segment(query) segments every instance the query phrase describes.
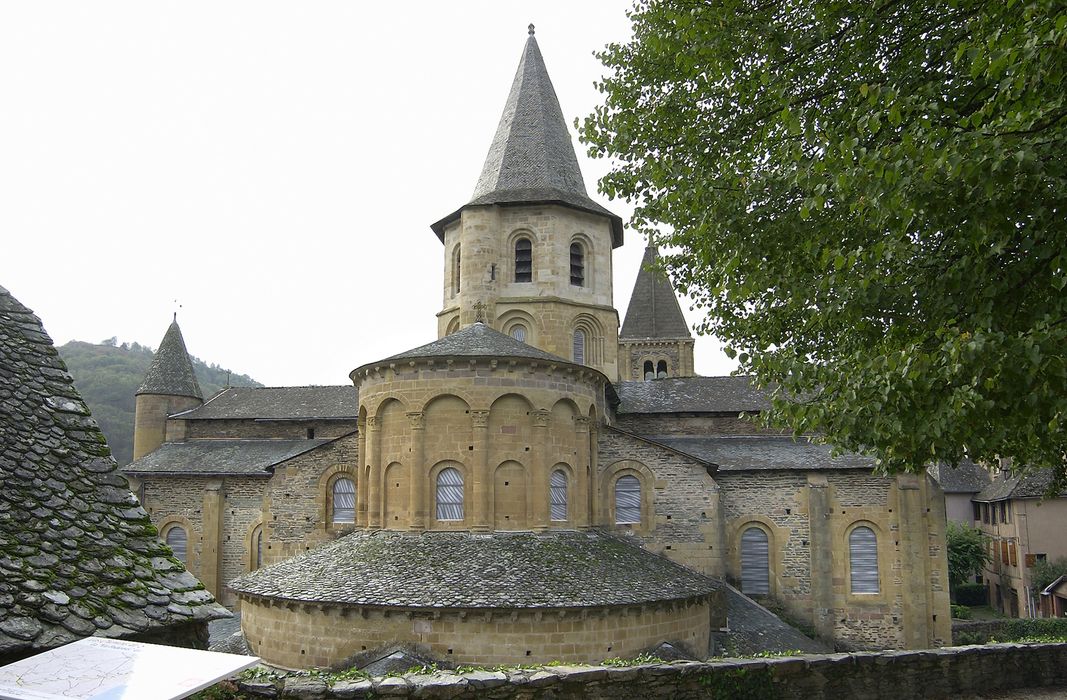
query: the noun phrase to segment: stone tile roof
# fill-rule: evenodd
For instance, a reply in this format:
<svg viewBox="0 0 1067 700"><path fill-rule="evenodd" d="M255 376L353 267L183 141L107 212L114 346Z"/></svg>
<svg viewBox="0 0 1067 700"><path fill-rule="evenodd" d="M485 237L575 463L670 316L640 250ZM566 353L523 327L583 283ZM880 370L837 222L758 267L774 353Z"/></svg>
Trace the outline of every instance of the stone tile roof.
<svg viewBox="0 0 1067 700"><path fill-rule="evenodd" d="M674 288L669 279L653 268L659 256L656 246L647 246L635 283L619 336L620 340L643 339L667 339L692 338L691 333L682 313Z"/></svg>
<svg viewBox="0 0 1067 700"><path fill-rule="evenodd" d="M1044 469L1027 473L1021 476L1003 472L993 479L991 483L974 496L972 500L983 502L989 502L1007 499L1030 498L1042 498L1052 483L1052 470ZM1067 497L1067 491L1059 493L1059 497Z"/></svg>
<svg viewBox="0 0 1067 700"><path fill-rule="evenodd" d="M832 459L830 446L815 443L805 437L795 439L791 436L761 435L744 436L728 435L704 436L652 436L646 438L695 457L718 465L717 473L754 470L786 470L861 469L869 471L875 466L873 458L850 453Z"/></svg>
<svg viewBox="0 0 1067 700"><path fill-rule="evenodd" d="M265 387L232 387L224 390L200 406L175 415L185 420L238 419L251 420L300 420L357 419L359 402L357 389L351 384L334 386Z"/></svg>
<svg viewBox="0 0 1067 700"><path fill-rule="evenodd" d="M556 203L608 217L611 221L614 247L623 245L622 219L588 197L566 123L536 40L531 30L495 135L471 200L466 206L494 204ZM443 241L444 227L459 217L462 209L433 224L432 228Z"/></svg>
<svg viewBox="0 0 1067 700"><path fill-rule="evenodd" d="M195 439L183 442L166 442L157 450L137 460L123 468L123 472L136 475L155 474L224 475L258 475L267 476L273 472L273 467L294 457L306 453L333 441L332 439L294 440L214 439Z"/></svg>
<svg viewBox="0 0 1067 700"><path fill-rule="evenodd" d="M572 361L544 351L499 332L482 323L475 323L456 332L425 345L400 353L370 364L375 365L399 360L458 357L469 358L483 358L500 357L525 358L555 363L574 364Z"/></svg>
<svg viewBox="0 0 1067 700"><path fill-rule="evenodd" d="M673 413L684 412L733 413L761 411L770 408L770 401L767 395L754 387L749 376L720 376L716 377L690 377L659 379L647 381L625 381L614 384L620 402L615 411L620 414L637 413Z"/></svg>
<svg viewBox="0 0 1067 700"><path fill-rule="evenodd" d="M183 337L175 317L164 336L141 385L136 394L155 394L192 397L202 399L203 395L195 375L192 362L185 345Z"/></svg>
<svg viewBox="0 0 1067 700"><path fill-rule="evenodd" d="M0 656L7 658L49 649L88 635L120 637L175 624L229 616L158 538L146 512L139 506L119 472L102 435L38 318L0 286L0 484Z"/></svg>
<svg viewBox="0 0 1067 700"><path fill-rule="evenodd" d="M727 655L748 655L768 652L779 653L798 650L804 653L826 653L834 650L823 643L808 637L732 586L723 584L729 633L726 637Z"/></svg>
<svg viewBox="0 0 1067 700"><path fill-rule="evenodd" d="M945 493L976 493L981 491L991 483L991 477L987 469L969 460L964 460L955 467L942 463L932 465L928 467L927 471L938 483Z"/></svg>
<svg viewBox="0 0 1067 700"><path fill-rule="evenodd" d="M286 561L249 573L230 584L238 593L290 600L372 606L484 608L565 608L636 604L655 601L687 599L711 594L720 584L620 538L595 532L495 533L486 535L446 532L413 533L384 531L360 532L344 537Z"/></svg>

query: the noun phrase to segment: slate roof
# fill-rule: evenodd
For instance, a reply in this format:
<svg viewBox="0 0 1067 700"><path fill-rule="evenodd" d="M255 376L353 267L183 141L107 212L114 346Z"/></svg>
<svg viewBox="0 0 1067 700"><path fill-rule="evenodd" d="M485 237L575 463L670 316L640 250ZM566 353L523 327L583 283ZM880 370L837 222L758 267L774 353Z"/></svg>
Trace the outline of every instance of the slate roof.
<svg viewBox="0 0 1067 700"><path fill-rule="evenodd" d="M667 339L692 338L691 333L682 313L673 285L668 278L654 269L659 253L656 247L648 246L645 250L619 336L620 340L643 339Z"/></svg>
<svg viewBox="0 0 1067 700"><path fill-rule="evenodd" d="M555 203L608 217L611 221L614 248L623 244L622 219L588 197L568 129L531 26L530 32L502 116L471 200L466 206L498 204ZM432 228L443 241L444 227L459 217L461 209L433 224Z"/></svg>
<svg viewBox="0 0 1067 700"><path fill-rule="evenodd" d="M0 286L0 484L0 654L0 658L12 658L52 648L89 635L120 637L181 623L215 619L229 615L158 539L146 512L137 503L112 458L103 435L73 385L72 379L38 318Z"/></svg>
<svg viewBox="0 0 1067 700"><path fill-rule="evenodd" d="M1022 476L1014 475L1007 472L1003 472L993 479L991 483L974 496L972 500L983 502L989 502L1007 499L1032 498L1042 498L1052 482L1052 471L1047 469L1028 473ZM1067 491L1059 493L1060 498L1067 496Z"/></svg>
<svg viewBox="0 0 1067 700"><path fill-rule="evenodd" d="M977 493L981 491L991 483L991 477L988 470L969 460L964 460L955 468L950 465L942 463L932 465L928 467L927 471L938 483L945 493Z"/></svg>
<svg viewBox="0 0 1067 700"><path fill-rule="evenodd" d="M276 465L334 441L330 439L299 440L204 439L181 442L166 442L158 449L123 468L123 472L136 475L153 474L225 475L255 475L269 476Z"/></svg>
<svg viewBox="0 0 1067 700"><path fill-rule="evenodd" d="M185 345L183 337L175 317L164 336L141 385L135 394L154 394L178 396L186 396L203 399L201 389L195 376L192 362Z"/></svg>
<svg viewBox="0 0 1067 700"><path fill-rule="evenodd" d="M416 533L379 531L353 533L306 553L242 576L230 584L232 589L243 594L290 600L340 604L429 608L566 608L622 605L700 597L717 590L718 583L622 539L595 532L501 533L482 535L447 532Z"/></svg>
<svg viewBox="0 0 1067 700"><path fill-rule="evenodd" d="M718 465L718 473L755 470L823 470L860 469L872 471L875 459L852 453L847 453L835 458L830 457L831 446L818 444L806 438L795 439L791 436L759 435L745 436L727 435L705 436L663 436L649 435L648 439L692 456Z"/></svg>
<svg viewBox="0 0 1067 700"><path fill-rule="evenodd" d="M358 415L358 391L352 384L333 386L265 387L232 387L222 391L202 405L175 415L185 420L238 419L255 420L298 420L355 419Z"/></svg>
<svg viewBox="0 0 1067 700"><path fill-rule="evenodd" d="M756 602L732 586L724 583L723 587L725 594L728 634L729 655L749 655L769 652L778 653L799 650L803 653L826 653L834 651L821 642L808 637Z"/></svg>
<svg viewBox="0 0 1067 700"><path fill-rule="evenodd" d="M716 377L689 377L658 379L647 381L622 381L614 385L620 401L616 410L618 414L639 413L668 413L687 412L728 413L753 412L769 409L771 404L767 394L755 388L749 376L720 376Z"/></svg>

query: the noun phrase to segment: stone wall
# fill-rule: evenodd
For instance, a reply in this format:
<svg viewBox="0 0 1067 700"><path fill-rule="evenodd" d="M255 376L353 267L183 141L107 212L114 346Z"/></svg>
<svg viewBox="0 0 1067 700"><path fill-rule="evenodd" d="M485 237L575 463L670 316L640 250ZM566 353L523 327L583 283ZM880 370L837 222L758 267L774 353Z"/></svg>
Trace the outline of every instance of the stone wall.
<svg viewBox="0 0 1067 700"><path fill-rule="evenodd" d="M614 425L622 430L642 435L669 436L726 435L782 435L783 431L762 428L755 421L753 416L742 416L735 412L725 413L673 413L651 414L620 414L615 417Z"/></svg>
<svg viewBox="0 0 1067 700"><path fill-rule="evenodd" d="M1006 644L899 652L841 654L709 662L679 662L631 667L561 666L537 669L397 676L339 681L331 685L321 678L305 676L276 681L264 680L241 681L239 687L244 697L323 698L419 697L431 700L481 698L536 700L602 699L673 700L704 700L710 698L759 698L763 700L873 700L922 697L930 700L975 697L1016 689L1067 688L1067 644L1022 645Z"/></svg>
<svg viewBox="0 0 1067 700"><path fill-rule="evenodd" d="M307 439L309 430L314 431L314 439L328 439L340 437L356 430L356 420L293 420L278 421L264 420L206 419L191 420L170 419L168 429L168 441L201 438L228 439L285 439L294 440Z"/></svg>

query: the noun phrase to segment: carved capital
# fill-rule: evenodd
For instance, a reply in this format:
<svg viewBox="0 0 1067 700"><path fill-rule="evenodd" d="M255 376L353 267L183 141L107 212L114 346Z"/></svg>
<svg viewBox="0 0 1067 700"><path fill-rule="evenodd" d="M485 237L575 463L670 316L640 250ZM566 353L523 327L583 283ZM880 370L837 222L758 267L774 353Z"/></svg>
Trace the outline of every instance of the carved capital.
<svg viewBox="0 0 1067 700"><path fill-rule="evenodd" d="M376 416L368 416L366 420L366 424L368 429L372 431L376 431L380 430L382 423L381 418Z"/></svg>
<svg viewBox="0 0 1067 700"><path fill-rule="evenodd" d="M420 411L415 412L408 412L407 415L411 429L416 430L421 430L425 428L424 413Z"/></svg>
<svg viewBox="0 0 1067 700"><path fill-rule="evenodd" d="M551 415L548 410L540 409L531 412L534 427L547 427L550 422Z"/></svg>
<svg viewBox="0 0 1067 700"><path fill-rule="evenodd" d="M575 416L574 419L575 425L575 429L579 432L588 432L590 428L591 420L588 416Z"/></svg>
<svg viewBox="0 0 1067 700"><path fill-rule="evenodd" d="M471 410L470 413L472 426L476 428L484 428L488 426L489 412L488 410Z"/></svg>

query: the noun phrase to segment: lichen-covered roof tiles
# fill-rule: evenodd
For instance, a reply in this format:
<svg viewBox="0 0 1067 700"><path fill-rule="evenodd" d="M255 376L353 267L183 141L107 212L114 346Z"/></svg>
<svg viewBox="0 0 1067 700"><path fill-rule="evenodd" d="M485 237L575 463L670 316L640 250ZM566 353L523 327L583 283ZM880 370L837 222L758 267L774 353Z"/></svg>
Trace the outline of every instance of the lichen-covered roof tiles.
<svg viewBox="0 0 1067 700"><path fill-rule="evenodd" d="M674 289L669 279L654 268L659 253L655 246L647 246L619 335L620 340L643 339L675 339L692 337L683 315Z"/></svg>
<svg viewBox="0 0 1067 700"><path fill-rule="evenodd" d="M186 348L182 334L175 318L169 327L155 354L143 381L136 394L151 394L192 397L202 399L203 395L195 375L192 362Z"/></svg>
<svg viewBox="0 0 1067 700"><path fill-rule="evenodd" d="M115 637L132 635L167 625L215 619L229 615L158 539L147 515L130 492L107 447L105 439L73 385L72 380L39 319L0 286L0 484L0 654L0 658L11 659L92 635Z"/></svg>
<svg viewBox="0 0 1067 700"><path fill-rule="evenodd" d="M523 358L563 364L574 364L572 361L544 351L499 332L482 323L476 323L435 341L369 364L375 365L406 360L441 358Z"/></svg>
<svg viewBox="0 0 1067 700"><path fill-rule="evenodd" d="M297 601L410 608L567 608L608 606L688 599L708 595L718 587L714 581L619 538L594 532L510 533L475 534L439 532L417 533L380 531L356 532L291 559L245 575L230 585L241 594Z"/></svg>
<svg viewBox="0 0 1067 700"><path fill-rule="evenodd" d="M974 496L973 500L983 502L1022 498L1042 498L1051 486L1053 474L1049 468L1018 475L1007 472L1003 472L993 479L991 483ZM1067 491L1059 493L1059 497L1067 497Z"/></svg>
<svg viewBox="0 0 1067 700"><path fill-rule="evenodd" d="M212 439L201 439L182 442L166 442L158 449L123 468L124 472L135 475L148 474L223 475L269 476L276 465L334 441L326 439L298 440Z"/></svg>
<svg viewBox="0 0 1067 700"><path fill-rule="evenodd" d="M955 467L942 463L931 465L927 471L938 483L945 493L976 493L982 490L990 484L991 478L988 470L981 466L969 460L964 460Z"/></svg>
<svg viewBox="0 0 1067 700"><path fill-rule="evenodd" d="M718 465L717 473L754 470L787 470L860 469L871 471L875 465L874 459L853 453L847 453L831 458L831 447L804 437L765 435L742 436L734 435L700 436L660 436L650 435L647 439L714 464Z"/></svg>
<svg viewBox="0 0 1067 700"><path fill-rule="evenodd" d="M175 416L185 420L243 419L248 420L355 420L358 414L358 390L351 384L334 386L260 387L232 387L222 391L202 405Z"/></svg>
<svg viewBox="0 0 1067 700"><path fill-rule="evenodd" d="M768 409L771 405L768 396L753 385L750 376L720 376L716 377L690 377L659 379L647 381L624 381L614 385L621 403L616 408L618 414L695 412L722 413L756 412Z"/></svg>

